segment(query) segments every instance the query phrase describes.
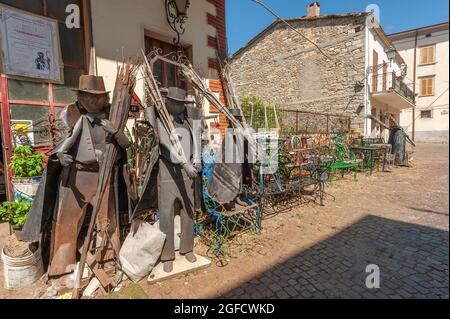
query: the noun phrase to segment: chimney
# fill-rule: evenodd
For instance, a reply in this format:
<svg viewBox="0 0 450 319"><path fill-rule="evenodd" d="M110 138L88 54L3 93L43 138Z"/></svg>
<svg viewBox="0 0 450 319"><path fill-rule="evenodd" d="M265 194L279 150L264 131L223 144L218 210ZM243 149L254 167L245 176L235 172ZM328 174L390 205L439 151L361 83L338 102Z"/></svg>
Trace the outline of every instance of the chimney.
<svg viewBox="0 0 450 319"><path fill-rule="evenodd" d="M308 5L307 8L307 16L308 18L319 17L320 15L320 6L319 2L315 2L313 3Z"/></svg>

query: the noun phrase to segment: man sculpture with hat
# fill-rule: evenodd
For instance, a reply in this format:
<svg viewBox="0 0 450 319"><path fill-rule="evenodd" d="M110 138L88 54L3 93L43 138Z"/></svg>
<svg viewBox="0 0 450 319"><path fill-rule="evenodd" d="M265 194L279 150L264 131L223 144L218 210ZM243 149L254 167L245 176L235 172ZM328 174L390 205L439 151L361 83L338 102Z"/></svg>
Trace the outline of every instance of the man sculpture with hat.
<svg viewBox="0 0 450 319"><path fill-rule="evenodd" d="M160 119L156 118L156 125L159 136L160 144L159 170L157 179L158 189L158 208L160 215L160 230L166 234L166 241L161 256L164 271L170 273L173 269L173 262L175 258L175 250L174 237L179 235L174 233L174 218L176 214L180 214L181 224L181 233L179 253L184 256L190 262L194 263L196 259L193 251L194 245L194 236L195 180L201 168L201 161L198 157L201 152L194 150L198 146L193 119L200 118L196 107L186 107L186 90L174 87L168 89L166 100L166 106L183 147L185 158L179 155L175 150L169 136L164 128Z"/></svg>
<svg viewBox="0 0 450 319"><path fill-rule="evenodd" d="M105 90L103 78L91 75L82 75L79 81L79 88L75 90L77 94L77 100L74 104L68 105L63 113L62 119L70 129L70 133L52 152L42 181L32 207L22 235L22 240L29 241L38 241L40 231L45 232L45 225L52 220L49 265L49 276L58 276L72 272L76 263L76 256L78 248L78 237L86 215L92 210L92 202L96 194L99 177L99 170L107 143L117 143L122 151L102 199L97 220L97 227L103 243L97 247L103 245L105 239L109 238L116 253L120 246L117 201L119 195L117 191L118 167L124 158L125 149L129 147L129 141L123 132L117 131L109 120L109 92ZM101 256L105 257L107 252L103 251Z"/></svg>

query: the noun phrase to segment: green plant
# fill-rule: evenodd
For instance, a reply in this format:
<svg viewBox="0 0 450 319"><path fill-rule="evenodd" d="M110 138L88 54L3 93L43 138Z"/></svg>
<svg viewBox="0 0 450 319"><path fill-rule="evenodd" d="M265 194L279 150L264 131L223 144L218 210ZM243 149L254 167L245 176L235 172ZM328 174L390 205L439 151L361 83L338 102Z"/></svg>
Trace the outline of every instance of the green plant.
<svg viewBox="0 0 450 319"><path fill-rule="evenodd" d="M27 215L31 207L31 203L23 199L19 199L14 202L3 202L0 207L0 219L4 221L8 222L12 225L19 226L23 226L27 218Z"/></svg>
<svg viewBox="0 0 450 319"><path fill-rule="evenodd" d="M257 133L259 129L265 130L268 129L273 129L277 128L277 123L275 113L272 105L265 102L261 98L257 97L245 97L241 100L241 104L245 118L246 118L249 122L251 118L252 108L253 105L253 121L252 126ZM282 114L279 110L276 113L279 122L282 126ZM264 127L266 127L265 116L267 110L267 120L268 128ZM265 110L265 104L268 107Z"/></svg>
<svg viewBox="0 0 450 319"><path fill-rule="evenodd" d="M29 146L20 146L15 149L11 157L11 162L7 168L14 170L15 176L20 178L23 177L37 177L42 175L44 168L44 164L45 158L44 154L35 151Z"/></svg>

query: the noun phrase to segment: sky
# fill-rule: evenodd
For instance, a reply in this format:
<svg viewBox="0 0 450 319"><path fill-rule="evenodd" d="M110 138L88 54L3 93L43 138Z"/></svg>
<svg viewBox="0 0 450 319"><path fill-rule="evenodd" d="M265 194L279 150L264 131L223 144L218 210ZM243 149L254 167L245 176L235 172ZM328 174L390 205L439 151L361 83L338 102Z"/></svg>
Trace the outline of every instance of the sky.
<svg viewBox="0 0 450 319"><path fill-rule="evenodd" d="M379 18L381 25L387 34L389 34L433 24L448 21L449 9L449 0L429 0L425 1L421 0L320 0L321 14L337 14L366 11L367 6L374 4L378 6L379 10ZM226 0L227 28L228 46L230 56L246 44L255 36L275 20L273 16L262 7L251 0ZM306 15L306 5L315 1L312 0L260 0L284 18L300 17Z"/></svg>

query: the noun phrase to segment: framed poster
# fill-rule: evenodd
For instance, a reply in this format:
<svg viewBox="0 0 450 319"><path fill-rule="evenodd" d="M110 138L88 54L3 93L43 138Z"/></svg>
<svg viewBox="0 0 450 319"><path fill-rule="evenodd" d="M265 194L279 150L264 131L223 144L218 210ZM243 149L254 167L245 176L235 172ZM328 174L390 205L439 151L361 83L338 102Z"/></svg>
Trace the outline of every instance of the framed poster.
<svg viewBox="0 0 450 319"><path fill-rule="evenodd" d="M2 52L2 69L3 73L13 76L23 77L55 83L63 83L63 65L61 55L58 27L58 22L55 20L29 13L25 11L15 9L8 6L0 5L0 33L1 39L0 43Z"/></svg>

